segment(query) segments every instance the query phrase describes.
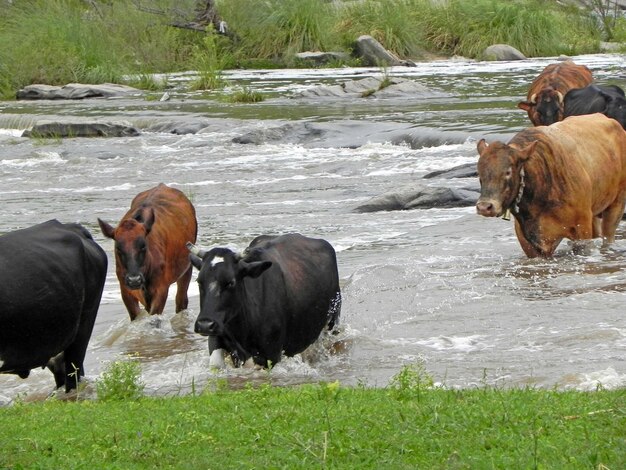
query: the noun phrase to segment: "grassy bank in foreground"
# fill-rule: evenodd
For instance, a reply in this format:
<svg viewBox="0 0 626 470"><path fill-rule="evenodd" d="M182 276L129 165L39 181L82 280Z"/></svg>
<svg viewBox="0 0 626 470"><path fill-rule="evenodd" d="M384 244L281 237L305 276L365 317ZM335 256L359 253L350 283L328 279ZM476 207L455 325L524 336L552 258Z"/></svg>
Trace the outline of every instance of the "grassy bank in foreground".
<svg viewBox="0 0 626 470"><path fill-rule="evenodd" d="M20 404L0 410L0 468L187 468L192 469L205 468L368 468L385 469L420 468L523 469L534 468L611 469L626 468L626 390L586 392L567 391L478 389L470 390L444 390L398 382L386 389L344 388L335 383L286 388L265 386L237 391L219 390L193 397L66 403L53 400L35 404Z"/></svg>

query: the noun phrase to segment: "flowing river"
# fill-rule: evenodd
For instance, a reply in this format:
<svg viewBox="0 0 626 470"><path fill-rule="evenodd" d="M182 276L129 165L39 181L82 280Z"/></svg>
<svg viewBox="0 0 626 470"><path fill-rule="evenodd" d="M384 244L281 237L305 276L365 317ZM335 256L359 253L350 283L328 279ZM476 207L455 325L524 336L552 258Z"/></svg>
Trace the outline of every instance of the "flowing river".
<svg viewBox="0 0 626 470"><path fill-rule="evenodd" d="M162 101L141 98L0 102L0 234L53 218L85 225L109 255L109 271L101 306L86 358L87 381L93 385L109 362L130 356L140 360L147 395L193 394L221 382L235 389L253 380L281 385L338 380L341 384L385 387L404 365L420 364L439 383L449 387L530 386L585 389L626 386L626 227L621 224L613 249L577 257L563 241L553 260L527 260L514 235L513 222L479 217L473 207L421 209L359 213L354 208L381 194L419 184L463 187L478 184L466 177L454 180L421 180L425 174L477 161L476 140L507 139L530 124L524 111L515 108L533 79L554 57L514 62L435 61L411 67L228 71L229 91L244 87L266 94L262 103L232 105L215 94L184 92L192 73L168 76L170 100ZM200 245L242 249L258 234L295 232L329 240L337 251L343 299L340 333L325 336L302 355L282 360L270 373L250 368L209 371L207 340L193 333L193 324L199 309L197 284L191 282L189 310L174 315L173 287L161 320L145 317L131 323L120 298L111 242L100 234L97 217L116 225L136 194L161 182L177 187L188 195L197 209ZM434 92L427 96L304 98L300 94L316 87L381 75L412 80ZM48 119L124 121L140 129L140 137L33 139L20 137L23 130ZM0 375L0 404L45 398L55 386L51 373L37 368L26 381L11 375ZM574 57L575 62L589 66L597 82L626 85L625 56L614 54ZM176 127L196 126L196 133L170 132ZM249 134L257 137L253 143L236 143Z"/></svg>

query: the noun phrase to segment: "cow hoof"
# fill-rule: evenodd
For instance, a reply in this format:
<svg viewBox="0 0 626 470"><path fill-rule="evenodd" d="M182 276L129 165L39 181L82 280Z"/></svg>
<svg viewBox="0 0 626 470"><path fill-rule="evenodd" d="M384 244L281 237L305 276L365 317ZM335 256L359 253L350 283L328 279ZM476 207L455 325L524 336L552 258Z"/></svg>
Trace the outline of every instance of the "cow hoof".
<svg viewBox="0 0 626 470"><path fill-rule="evenodd" d="M211 354L209 360L209 367L212 369L224 369L225 365L223 349L215 349Z"/></svg>

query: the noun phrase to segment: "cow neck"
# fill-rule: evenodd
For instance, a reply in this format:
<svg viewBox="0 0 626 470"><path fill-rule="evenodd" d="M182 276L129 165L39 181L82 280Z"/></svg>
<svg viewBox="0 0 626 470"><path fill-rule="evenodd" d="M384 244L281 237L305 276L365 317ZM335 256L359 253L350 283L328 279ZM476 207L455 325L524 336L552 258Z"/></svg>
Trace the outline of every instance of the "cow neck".
<svg viewBox="0 0 626 470"><path fill-rule="evenodd" d="M515 199L509 207L505 212L502 218L506 220L510 220L510 216L511 212L516 215L519 214L519 205L522 199L524 193L525 185L525 171L523 165L520 170L519 177L519 182L518 191Z"/></svg>

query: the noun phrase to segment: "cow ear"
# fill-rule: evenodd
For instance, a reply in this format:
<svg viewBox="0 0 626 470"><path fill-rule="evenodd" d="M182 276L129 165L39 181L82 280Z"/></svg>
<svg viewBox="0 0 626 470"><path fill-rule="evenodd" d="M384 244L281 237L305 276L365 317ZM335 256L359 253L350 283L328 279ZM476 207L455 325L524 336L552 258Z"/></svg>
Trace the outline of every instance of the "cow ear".
<svg viewBox="0 0 626 470"><path fill-rule="evenodd" d="M104 236L111 239L114 239L114 232L115 230L111 225L104 221L99 218L98 217L98 222L101 230Z"/></svg>
<svg viewBox="0 0 626 470"><path fill-rule="evenodd" d="M155 220L155 216L153 208L149 208L147 212L146 216L143 222L146 232L147 235L151 230Z"/></svg>
<svg viewBox="0 0 626 470"><path fill-rule="evenodd" d="M533 141L533 142L529 144L521 149L520 150L520 154L522 161L526 161L527 160L531 157L535 150L536 146L538 143L538 141Z"/></svg>
<svg viewBox="0 0 626 470"><path fill-rule="evenodd" d="M264 261L254 262L248 263L244 261L240 261L239 266L238 277L242 278L247 276L253 278L259 277L261 274L272 266L272 261Z"/></svg>
<svg viewBox="0 0 626 470"><path fill-rule="evenodd" d="M196 269L201 270L203 261L200 257L194 254L190 254L189 257L191 263Z"/></svg>
<svg viewBox="0 0 626 470"><path fill-rule="evenodd" d="M482 154L488 146L485 139L481 139L478 143L477 145L477 149L479 153L479 154L483 155Z"/></svg>
<svg viewBox="0 0 626 470"><path fill-rule="evenodd" d="M531 109L532 105L533 104L527 101L521 101L523 102L519 102L517 105L518 108L523 110L528 111Z"/></svg>

